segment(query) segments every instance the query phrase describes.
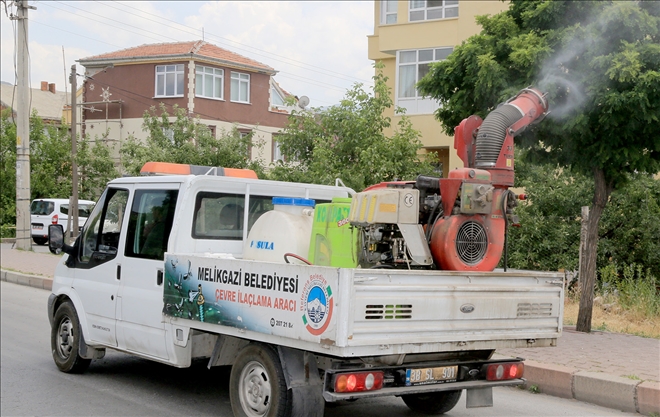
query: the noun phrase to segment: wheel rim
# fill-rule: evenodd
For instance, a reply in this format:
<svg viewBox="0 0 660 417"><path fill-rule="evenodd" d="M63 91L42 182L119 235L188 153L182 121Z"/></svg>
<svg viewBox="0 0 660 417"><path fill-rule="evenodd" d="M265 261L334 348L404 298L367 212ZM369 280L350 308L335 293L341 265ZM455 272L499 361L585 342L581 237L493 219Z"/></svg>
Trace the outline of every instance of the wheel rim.
<svg viewBox="0 0 660 417"><path fill-rule="evenodd" d="M239 395L241 405L245 413L249 416L263 416L267 414L270 408L271 400L271 387L270 378L265 368L259 362L253 361L247 364L243 369L240 376Z"/></svg>
<svg viewBox="0 0 660 417"><path fill-rule="evenodd" d="M69 317L66 317L61 320L58 330L57 339L57 347L58 353L61 357L65 359L69 358L73 350L74 342L73 325Z"/></svg>

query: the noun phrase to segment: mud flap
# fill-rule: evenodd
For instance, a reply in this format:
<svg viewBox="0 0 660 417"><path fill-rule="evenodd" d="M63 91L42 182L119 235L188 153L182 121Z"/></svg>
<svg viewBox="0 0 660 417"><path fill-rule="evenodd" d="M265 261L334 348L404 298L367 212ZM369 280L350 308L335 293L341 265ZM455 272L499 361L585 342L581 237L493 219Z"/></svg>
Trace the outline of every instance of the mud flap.
<svg viewBox="0 0 660 417"><path fill-rule="evenodd" d="M90 347L85 343L84 337L82 333L79 328L80 341L79 346L79 351L78 353L81 358L86 359L100 359L104 357L106 352L105 348L101 349L98 349Z"/></svg>
<svg viewBox="0 0 660 417"><path fill-rule="evenodd" d="M292 417L322 417L324 413L325 403L323 397L323 383L319 375L315 357L312 353L286 347L278 346L277 348L285 379L287 386L292 392Z"/></svg>
<svg viewBox="0 0 660 417"><path fill-rule="evenodd" d="M466 408L488 407L492 407L493 405L492 387L485 387L487 388L466 389Z"/></svg>

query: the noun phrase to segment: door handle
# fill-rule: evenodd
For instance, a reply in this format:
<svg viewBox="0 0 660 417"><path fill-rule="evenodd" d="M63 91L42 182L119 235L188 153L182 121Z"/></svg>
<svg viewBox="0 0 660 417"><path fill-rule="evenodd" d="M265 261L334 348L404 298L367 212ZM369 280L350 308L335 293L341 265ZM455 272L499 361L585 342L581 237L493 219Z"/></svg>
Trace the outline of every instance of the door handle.
<svg viewBox="0 0 660 417"><path fill-rule="evenodd" d="M157 270L157 284L158 286L162 285L163 281L163 270L159 270L161 269Z"/></svg>
<svg viewBox="0 0 660 417"><path fill-rule="evenodd" d="M121 265L118 264L117 267L116 275L116 279L119 280L121 279Z"/></svg>

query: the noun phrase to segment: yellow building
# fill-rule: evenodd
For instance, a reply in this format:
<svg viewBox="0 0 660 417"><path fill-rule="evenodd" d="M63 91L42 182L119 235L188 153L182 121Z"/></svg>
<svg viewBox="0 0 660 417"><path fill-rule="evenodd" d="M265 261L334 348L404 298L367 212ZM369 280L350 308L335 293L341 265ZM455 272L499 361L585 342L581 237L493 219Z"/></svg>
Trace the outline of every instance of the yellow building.
<svg viewBox="0 0 660 417"><path fill-rule="evenodd" d="M481 28L475 21L475 16L488 14L493 15L508 9L508 3L494 0L481 1L473 0L460 1L456 0L375 0L374 15L374 34L368 37L368 56L371 60L384 62L384 74L389 78L388 84L392 92L395 105L406 109L415 129L421 132L421 139L425 153L438 153L437 170L445 178L450 170L464 165L453 148L453 138L442 133L440 125L433 115L438 106L436 101L427 97L420 97L414 86L428 71L429 63L443 59L451 53L453 49L471 36L479 33ZM394 116L394 109L388 109L386 116L392 117L392 126L396 126L401 116Z"/></svg>

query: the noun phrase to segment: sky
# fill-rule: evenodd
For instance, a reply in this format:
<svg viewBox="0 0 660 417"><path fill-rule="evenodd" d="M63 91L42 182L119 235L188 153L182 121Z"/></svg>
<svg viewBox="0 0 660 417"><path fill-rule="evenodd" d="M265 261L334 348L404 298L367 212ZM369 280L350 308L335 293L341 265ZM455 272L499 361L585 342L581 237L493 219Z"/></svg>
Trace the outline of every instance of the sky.
<svg viewBox="0 0 660 417"><path fill-rule="evenodd" d="M357 82L371 87L373 72L372 61L368 60L367 36L373 34L374 2L369 0L355 1L125 1L45 1L29 0L29 5L38 9L28 11L28 36L31 88L40 88L40 81L55 83L58 91L64 91L72 65L77 64L77 74L84 74L84 68L74 61L87 57L145 44L177 42L201 39L273 67L278 73L275 78L282 88L295 95L309 97L311 107L330 106L339 102L347 90ZM1 81L15 84L15 23L7 16L17 12L12 0L0 0L1 56ZM84 79L78 77L79 87Z"/></svg>

